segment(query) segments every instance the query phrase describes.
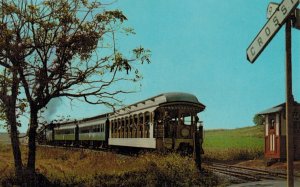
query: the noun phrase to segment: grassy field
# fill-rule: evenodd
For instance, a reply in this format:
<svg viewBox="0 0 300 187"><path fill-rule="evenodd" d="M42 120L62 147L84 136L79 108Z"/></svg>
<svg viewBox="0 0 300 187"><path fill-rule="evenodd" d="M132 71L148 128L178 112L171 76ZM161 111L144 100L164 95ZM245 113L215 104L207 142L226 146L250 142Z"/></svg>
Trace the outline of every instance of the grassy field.
<svg viewBox="0 0 300 187"><path fill-rule="evenodd" d="M203 145L205 153L204 158L211 160L245 160L259 158L263 156L264 144L264 140L263 136L264 132L263 126L254 126L252 127L248 127L229 130L220 129L218 130L211 130L205 131L204 136L204 141Z"/></svg>
<svg viewBox="0 0 300 187"><path fill-rule="evenodd" d="M4 133L0 132L0 144L1 142L3 143L6 142L4 143L9 142L10 142L10 138L8 134L6 133Z"/></svg>
<svg viewBox="0 0 300 187"><path fill-rule="evenodd" d="M218 178L209 172L199 173L192 158L184 157L174 153L164 155L156 153L146 153L131 157L113 153L78 149L77 150L67 149L38 147L37 152L37 163L36 165L38 173L45 177L40 182L40 186L130 186L213 186L218 185ZM0 186L14 178L13 171L13 163L11 150L9 145L0 145ZM24 163L26 159L24 156L27 151L26 147L22 147Z"/></svg>

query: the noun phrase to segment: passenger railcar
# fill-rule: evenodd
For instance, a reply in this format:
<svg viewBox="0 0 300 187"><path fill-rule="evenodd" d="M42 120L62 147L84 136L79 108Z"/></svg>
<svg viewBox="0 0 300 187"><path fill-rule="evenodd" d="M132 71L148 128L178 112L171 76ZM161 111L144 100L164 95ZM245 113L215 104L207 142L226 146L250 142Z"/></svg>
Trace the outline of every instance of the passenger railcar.
<svg viewBox="0 0 300 187"><path fill-rule="evenodd" d="M89 147L91 146L95 148L100 147L107 147L109 123L108 118L109 113L97 116L80 120L76 120L68 122L60 123L53 123L48 125L45 129L45 142L48 144L67 146L80 146Z"/></svg>
<svg viewBox="0 0 300 187"><path fill-rule="evenodd" d="M163 149L193 149L193 139L194 133L197 129L197 124L199 120L197 114L205 109L204 105L200 103L194 95L185 93L164 93L128 106L116 111L110 115L110 124L109 145L156 149L162 150Z"/></svg>
<svg viewBox="0 0 300 187"><path fill-rule="evenodd" d="M63 123L49 124L43 133L48 144L64 145L69 146L82 146L105 147L109 146L114 147L141 148L163 150L168 149L177 150L192 151L195 145L194 138L200 127L200 144L202 144L202 128L199 122L199 118L197 114L206 108L194 95L186 93L173 93L164 93L122 108L112 113L108 113L93 117L80 120ZM202 146L200 145L202 153Z"/></svg>

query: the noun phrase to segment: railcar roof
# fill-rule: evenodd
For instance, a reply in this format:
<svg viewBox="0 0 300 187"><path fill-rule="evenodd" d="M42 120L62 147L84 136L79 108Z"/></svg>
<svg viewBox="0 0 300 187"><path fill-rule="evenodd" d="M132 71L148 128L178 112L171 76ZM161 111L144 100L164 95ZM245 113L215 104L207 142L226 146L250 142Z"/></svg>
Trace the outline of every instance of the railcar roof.
<svg viewBox="0 0 300 187"><path fill-rule="evenodd" d="M196 96L188 93L175 92L172 92L168 93L164 93L160 95L166 96L165 97L167 102L177 102L181 101L194 103L201 104L198 100Z"/></svg>
<svg viewBox="0 0 300 187"><path fill-rule="evenodd" d="M168 93L163 93L135 103L124 107L117 110L117 111L121 111L121 110L134 108L140 105L144 105L140 107L143 108L144 108L148 106L149 105L158 105L166 103L177 102L187 102L200 105L204 108L205 108L205 105L204 105L198 101L197 97L194 95L189 93L179 92L166 92Z"/></svg>
<svg viewBox="0 0 300 187"><path fill-rule="evenodd" d="M148 100L153 100L154 102L155 98L157 98L161 96L163 96L165 99L165 101L161 102L161 103L174 102L189 102L199 104L201 104L198 100L196 96L192 94L188 93L180 92L166 92L168 93L163 93L158 95L133 104L131 105L135 105L139 103L143 103ZM159 103L160 105L160 101Z"/></svg>
<svg viewBox="0 0 300 187"><path fill-rule="evenodd" d="M61 122L54 123L54 125L71 125L77 122L81 123L83 122L92 121L90 120L100 119L107 118L110 114L111 113L106 113L104 114L103 114L91 117L80 119L74 119L69 121Z"/></svg>

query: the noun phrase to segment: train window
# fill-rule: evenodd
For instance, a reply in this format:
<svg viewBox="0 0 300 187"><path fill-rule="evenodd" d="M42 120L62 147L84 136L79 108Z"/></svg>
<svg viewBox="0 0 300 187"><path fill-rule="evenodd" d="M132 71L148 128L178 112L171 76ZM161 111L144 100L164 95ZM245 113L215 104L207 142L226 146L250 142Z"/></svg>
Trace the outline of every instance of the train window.
<svg viewBox="0 0 300 187"><path fill-rule="evenodd" d="M139 120L140 124L143 124L143 117L142 113L139 117Z"/></svg>
<svg viewBox="0 0 300 187"><path fill-rule="evenodd" d="M54 132L58 135L67 134L74 134L74 130L72 129L67 129L63 130L57 130Z"/></svg>
<svg viewBox="0 0 300 187"><path fill-rule="evenodd" d="M89 127L83 127L80 129L80 133L89 133Z"/></svg>
<svg viewBox="0 0 300 187"><path fill-rule="evenodd" d="M126 126L130 125L129 124L129 119L127 118L126 117L125 122Z"/></svg>
<svg viewBox="0 0 300 187"><path fill-rule="evenodd" d="M137 125L138 123L138 117L136 115L134 118L134 124Z"/></svg>
<svg viewBox="0 0 300 187"><path fill-rule="evenodd" d="M150 114L148 111L145 115L145 137L148 138L149 138L150 123Z"/></svg>
<svg viewBox="0 0 300 187"><path fill-rule="evenodd" d="M183 124L186 125L191 125L192 121L192 116L185 116L187 117L183 117Z"/></svg>
<svg viewBox="0 0 300 187"><path fill-rule="evenodd" d="M118 122L116 121L114 122L115 126L115 133L117 133L118 127Z"/></svg>
<svg viewBox="0 0 300 187"><path fill-rule="evenodd" d="M118 121L118 138L121 138L121 122L119 118Z"/></svg>
<svg viewBox="0 0 300 187"><path fill-rule="evenodd" d="M89 130L82 130L81 133L89 133Z"/></svg>
<svg viewBox="0 0 300 187"><path fill-rule="evenodd" d="M125 138L128 138L129 136L129 124L127 116L125 119Z"/></svg>
<svg viewBox="0 0 300 187"><path fill-rule="evenodd" d="M98 125L94 126L93 127L93 132L100 132L100 126Z"/></svg>
<svg viewBox="0 0 300 187"><path fill-rule="evenodd" d="M145 116L145 122L147 125L150 121L150 113L146 113Z"/></svg>

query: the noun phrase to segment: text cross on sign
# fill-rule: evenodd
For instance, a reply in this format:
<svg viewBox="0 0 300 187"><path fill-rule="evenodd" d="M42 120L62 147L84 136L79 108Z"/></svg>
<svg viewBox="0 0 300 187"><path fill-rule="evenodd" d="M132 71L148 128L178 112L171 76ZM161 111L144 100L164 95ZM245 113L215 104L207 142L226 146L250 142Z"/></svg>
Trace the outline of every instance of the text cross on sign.
<svg viewBox="0 0 300 187"><path fill-rule="evenodd" d="M287 18L297 6L299 2L299 0L284 0L279 6L278 8L270 18L247 49L247 59L252 63L254 62L264 49L278 31L285 22Z"/></svg>

